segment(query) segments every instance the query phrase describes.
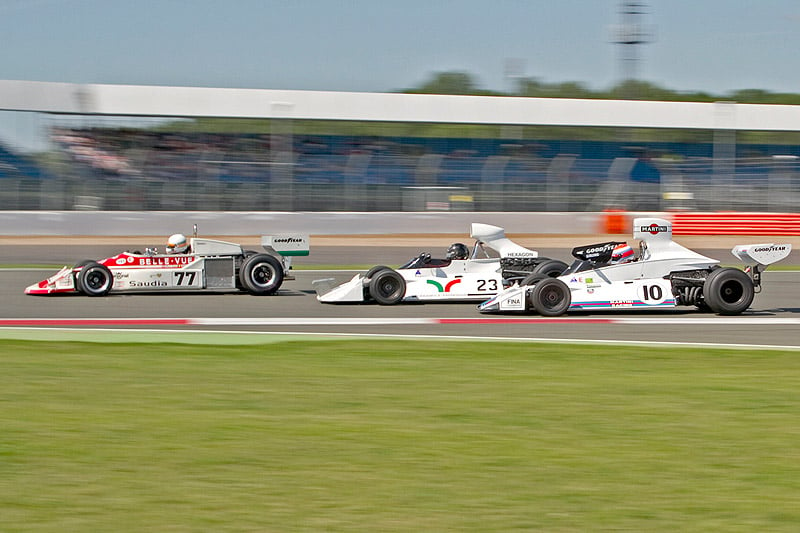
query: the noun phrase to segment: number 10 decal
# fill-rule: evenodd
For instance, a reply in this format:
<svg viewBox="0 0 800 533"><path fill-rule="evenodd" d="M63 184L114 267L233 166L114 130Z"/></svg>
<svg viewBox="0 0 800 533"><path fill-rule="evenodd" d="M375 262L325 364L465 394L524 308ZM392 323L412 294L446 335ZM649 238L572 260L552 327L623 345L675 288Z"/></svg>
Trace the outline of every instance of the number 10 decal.
<svg viewBox="0 0 800 533"><path fill-rule="evenodd" d="M662 302L665 298L665 293L664 289L661 285L655 284L652 285L646 284L639 286L638 295L642 302L649 304L657 304Z"/></svg>

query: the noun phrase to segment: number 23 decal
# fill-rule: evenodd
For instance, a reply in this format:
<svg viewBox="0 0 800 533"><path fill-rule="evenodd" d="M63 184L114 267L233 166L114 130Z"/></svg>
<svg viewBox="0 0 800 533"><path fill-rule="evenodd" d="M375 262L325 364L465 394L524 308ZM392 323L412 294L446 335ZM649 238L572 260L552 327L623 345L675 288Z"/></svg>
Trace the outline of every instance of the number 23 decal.
<svg viewBox="0 0 800 533"><path fill-rule="evenodd" d="M498 289L498 283L496 279L491 279L487 280L477 280L477 291L489 291L496 292Z"/></svg>

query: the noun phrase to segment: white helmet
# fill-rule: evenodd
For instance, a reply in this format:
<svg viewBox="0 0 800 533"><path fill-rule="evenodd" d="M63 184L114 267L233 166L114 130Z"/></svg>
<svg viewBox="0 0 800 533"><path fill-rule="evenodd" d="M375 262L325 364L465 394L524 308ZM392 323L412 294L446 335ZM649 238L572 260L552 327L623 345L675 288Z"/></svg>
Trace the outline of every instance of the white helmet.
<svg viewBox="0 0 800 533"><path fill-rule="evenodd" d="M179 254L188 252L189 246L186 236L182 234L174 234L169 237L166 248L167 253L175 253Z"/></svg>

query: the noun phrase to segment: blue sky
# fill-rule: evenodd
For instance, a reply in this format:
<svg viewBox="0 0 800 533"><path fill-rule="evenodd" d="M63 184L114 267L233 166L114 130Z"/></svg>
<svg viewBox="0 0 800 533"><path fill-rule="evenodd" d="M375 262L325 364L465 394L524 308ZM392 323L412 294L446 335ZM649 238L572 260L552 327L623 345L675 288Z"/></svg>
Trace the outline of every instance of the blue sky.
<svg viewBox="0 0 800 533"><path fill-rule="evenodd" d="M618 22L618 0L301 0L0 0L1 78L63 82L353 91L393 91L421 84L435 72L457 70L472 73L482 88L507 91L512 86L504 74L507 59L519 60L524 75L548 82L579 81L593 89L609 88L620 78L619 47L611 44L611 27ZM650 13L642 20L654 30L654 41L642 47L638 77L675 90L701 90L721 95L743 87L800 93L800 74L796 50L800 49L800 3L796 0L643 0Z"/></svg>

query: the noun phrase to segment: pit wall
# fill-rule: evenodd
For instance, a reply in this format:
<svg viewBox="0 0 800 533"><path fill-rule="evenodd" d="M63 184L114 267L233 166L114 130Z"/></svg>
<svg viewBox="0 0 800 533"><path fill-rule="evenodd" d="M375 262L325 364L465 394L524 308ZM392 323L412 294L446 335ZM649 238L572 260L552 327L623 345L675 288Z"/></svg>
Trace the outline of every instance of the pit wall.
<svg viewBox="0 0 800 533"><path fill-rule="evenodd" d="M679 212L631 212L610 210L602 212L570 213L446 212L266 212L88 211L0 211L0 236L161 236L175 232L192 233L194 223L202 234L219 236L294 233L318 235L462 234L468 232L471 222L480 222L501 226L510 234L569 235L613 234L630 235L633 217L642 216L656 216L672 220L674 235L800 235L800 213L749 213L729 212L707 213Z"/></svg>

